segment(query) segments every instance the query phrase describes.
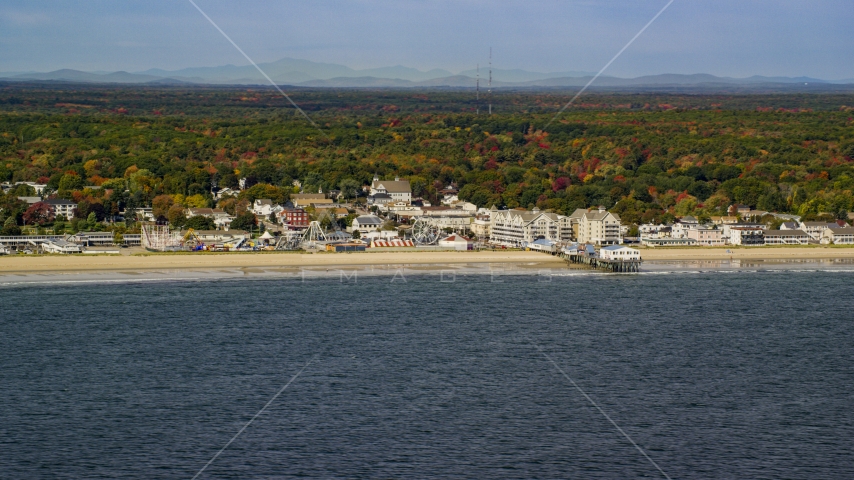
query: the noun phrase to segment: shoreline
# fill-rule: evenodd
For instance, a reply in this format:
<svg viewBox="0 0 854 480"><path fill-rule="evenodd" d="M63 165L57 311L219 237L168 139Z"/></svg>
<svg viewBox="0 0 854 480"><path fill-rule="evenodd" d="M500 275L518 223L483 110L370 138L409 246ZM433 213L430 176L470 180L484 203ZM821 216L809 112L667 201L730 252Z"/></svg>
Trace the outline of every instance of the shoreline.
<svg viewBox="0 0 854 480"><path fill-rule="evenodd" d="M170 271L261 268L340 267L365 267L416 266L421 268L447 265L480 264L534 265L545 268L571 268L559 257L533 251L500 251L485 251L310 253L277 252L255 253L142 253L130 255L53 255L25 256L21 255L0 257L0 275L65 273L83 273L166 270ZM854 248L820 246L782 247L710 247L640 248L643 261L652 265L670 262L726 261L774 262L779 261L854 260Z"/></svg>

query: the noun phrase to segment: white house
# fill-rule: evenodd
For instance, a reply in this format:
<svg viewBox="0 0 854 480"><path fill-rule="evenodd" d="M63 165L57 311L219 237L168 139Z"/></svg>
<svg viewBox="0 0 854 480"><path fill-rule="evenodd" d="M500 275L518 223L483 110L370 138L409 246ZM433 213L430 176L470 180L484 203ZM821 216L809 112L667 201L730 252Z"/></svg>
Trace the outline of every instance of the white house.
<svg viewBox="0 0 854 480"><path fill-rule="evenodd" d="M381 219L374 215L361 215L353 219L351 226L346 229L350 232L358 231L363 234L381 229L383 223Z"/></svg>
<svg viewBox="0 0 854 480"><path fill-rule="evenodd" d="M218 200L229 196L236 197L240 193L239 190L233 190L230 188L226 187L217 191L214 198Z"/></svg>
<svg viewBox="0 0 854 480"><path fill-rule="evenodd" d="M60 254L66 254L81 253L82 251L79 245L63 240L55 239L53 240L48 240L41 244L42 250L47 253Z"/></svg>
<svg viewBox="0 0 854 480"><path fill-rule="evenodd" d="M234 217L230 215L222 209L214 208L188 208L185 213L188 219L197 216L203 216L212 219L217 228L222 228L226 229L234 219Z"/></svg>
<svg viewBox="0 0 854 480"><path fill-rule="evenodd" d="M813 239L805 232L801 230L768 230L764 232L764 237L765 245L806 245Z"/></svg>
<svg viewBox="0 0 854 480"><path fill-rule="evenodd" d="M405 180L401 180L397 176L394 181L383 180L379 180L378 176L374 176L370 189L370 195L374 197L379 194L384 194L390 196L392 201L400 201L411 202L412 196L410 182Z"/></svg>
<svg viewBox="0 0 854 480"><path fill-rule="evenodd" d="M21 185L26 185L32 187L35 191L37 195L43 195L44 191L47 186L46 184L41 184L34 182L24 181L20 181L15 183L16 186Z"/></svg>
<svg viewBox="0 0 854 480"><path fill-rule="evenodd" d="M849 245L854 243L854 227L847 226L840 228L828 228L823 231L821 243L843 244Z"/></svg>
<svg viewBox="0 0 854 480"><path fill-rule="evenodd" d="M835 223L821 222L807 221L809 222L800 222L800 229L807 233L813 240L820 240L822 236L823 231L828 228L832 229L839 228L839 225Z"/></svg>
<svg viewBox="0 0 854 480"><path fill-rule="evenodd" d="M462 201L457 201L446 204L454 209L461 210L467 212L474 215L477 211L477 206L473 203Z"/></svg>
<svg viewBox="0 0 854 480"><path fill-rule="evenodd" d="M699 222L694 216L685 216L676 221L672 226L672 230L671 237L676 238L689 238L688 231L699 228Z"/></svg>
<svg viewBox="0 0 854 480"><path fill-rule="evenodd" d="M667 236L663 236L661 237L641 237L641 244L645 246L654 247L667 247L690 246L697 246L697 240L690 238L674 238Z"/></svg>
<svg viewBox="0 0 854 480"><path fill-rule="evenodd" d="M726 225L725 227L729 232L729 241L730 245L760 246L765 244L764 236L765 231L761 225L755 225L740 224L736 225Z"/></svg>
<svg viewBox="0 0 854 480"><path fill-rule="evenodd" d="M256 216L263 217L268 217L274 210L275 205L273 204L272 200L268 199L255 199L255 200L252 206L252 211Z"/></svg>
<svg viewBox="0 0 854 480"><path fill-rule="evenodd" d="M269 199L256 199L253 204L252 209L252 213L256 215L256 217L265 219L271 215L276 215L283 211L284 207L274 203Z"/></svg>
<svg viewBox="0 0 854 480"><path fill-rule="evenodd" d="M447 186L443 189L438 192L442 195L441 203L448 205L458 201L458 190L454 184Z"/></svg>
<svg viewBox="0 0 854 480"><path fill-rule="evenodd" d="M641 255L639 250L621 245L611 245L601 248L600 253L600 258L607 260L636 261L641 261Z"/></svg>

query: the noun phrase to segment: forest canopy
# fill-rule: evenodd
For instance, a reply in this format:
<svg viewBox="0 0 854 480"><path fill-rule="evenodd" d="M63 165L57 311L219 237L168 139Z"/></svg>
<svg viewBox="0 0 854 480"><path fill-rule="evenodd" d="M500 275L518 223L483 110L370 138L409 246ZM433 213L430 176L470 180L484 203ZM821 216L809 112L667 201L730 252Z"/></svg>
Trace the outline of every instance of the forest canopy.
<svg viewBox="0 0 854 480"><path fill-rule="evenodd" d="M116 87L7 85L0 89L0 182L32 181L47 184L52 195L73 200L99 220L128 207L150 206L165 195L172 206L215 206L212 191L226 187L237 189L241 177L251 189L230 202L249 202L260 197L286 201L296 179L306 193L339 188L355 196L375 176L409 178L415 195L437 202L439 190L452 182L460 188L460 197L483 207L538 208L567 213L579 208L603 205L621 214L626 223L657 221L678 215L719 215L732 203L746 204L757 209L811 215L827 212L840 216L854 208L854 95L829 94L749 95L594 94L584 97L544 131L543 127L573 92L503 92L492 97L494 115L477 114L473 92L436 90L297 90L293 96L322 129L317 131L269 88ZM3 218L23 216L23 206L6 197Z"/></svg>

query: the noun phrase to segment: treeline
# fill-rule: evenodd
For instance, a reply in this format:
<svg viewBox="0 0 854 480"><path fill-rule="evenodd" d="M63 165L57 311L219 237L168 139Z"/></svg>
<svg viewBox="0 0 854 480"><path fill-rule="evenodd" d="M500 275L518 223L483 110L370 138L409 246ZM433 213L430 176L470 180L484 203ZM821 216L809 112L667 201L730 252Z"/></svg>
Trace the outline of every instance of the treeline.
<svg viewBox="0 0 854 480"><path fill-rule="evenodd" d="M722 213L730 203L742 203L764 210L813 215L828 213L841 217L854 208L854 116L847 105L854 105L854 96L829 95L755 96L589 96L543 131L564 96L541 93L496 95L497 115L474 115L471 95L465 92L421 91L299 91L294 96L322 128L318 131L265 89L82 88L71 90L8 87L0 97L0 181L31 181L44 183L58 196L75 200L99 219L130 206L150 206L159 195L172 197L172 206L215 206L211 190L236 187L243 177L248 186L262 184L286 197L297 180L306 192L339 188L354 196L377 174L383 177L401 176L411 180L414 195L437 201L439 189L454 182L460 189L460 197L481 206L536 207L567 213L579 208L603 205L620 213L626 222L657 221L688 214L707 216ZM244 197L227 206L240 210L250 199ZM21 214L6 202L4 218Z"/></svg>

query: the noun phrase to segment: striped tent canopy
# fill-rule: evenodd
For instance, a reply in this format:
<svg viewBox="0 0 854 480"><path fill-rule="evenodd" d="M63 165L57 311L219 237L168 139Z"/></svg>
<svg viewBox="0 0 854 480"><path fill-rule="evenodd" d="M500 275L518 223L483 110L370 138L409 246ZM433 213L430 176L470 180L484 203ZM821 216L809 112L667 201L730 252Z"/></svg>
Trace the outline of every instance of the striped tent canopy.
<svg viewBox="0 0 854 480"><path fill-rule="evenodd" d="M371 248L396 247L414 247L415 245L412 240L394 239L388 239L386 240L373 240L371 243Z"/></svg>

